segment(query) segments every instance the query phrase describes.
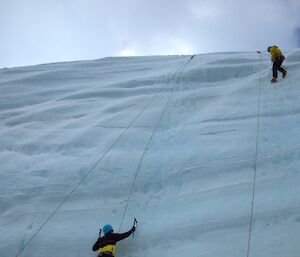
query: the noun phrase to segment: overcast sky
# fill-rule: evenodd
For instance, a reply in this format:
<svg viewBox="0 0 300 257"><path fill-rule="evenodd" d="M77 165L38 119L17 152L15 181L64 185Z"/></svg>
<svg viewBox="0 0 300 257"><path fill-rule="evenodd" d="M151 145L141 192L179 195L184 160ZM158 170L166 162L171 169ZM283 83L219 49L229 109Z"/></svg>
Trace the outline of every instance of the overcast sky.
<svg viewBox="0 0 300 257"><path fill-rule="evenodd" d="M240 51L265 50L269 45L276 44L284 50L300 47L300 0L156 0L0 0L0 67L10 67L52 62L93 59L111 56L178 54L187 54L228 51Z"/></svg>

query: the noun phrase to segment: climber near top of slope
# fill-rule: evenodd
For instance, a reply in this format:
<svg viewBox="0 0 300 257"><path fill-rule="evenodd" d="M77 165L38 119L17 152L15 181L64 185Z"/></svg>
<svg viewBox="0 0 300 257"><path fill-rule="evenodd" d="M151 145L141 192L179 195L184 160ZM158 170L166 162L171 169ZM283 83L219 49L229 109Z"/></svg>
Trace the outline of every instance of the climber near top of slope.
<svg viewBox="0 0 300 257"><path fill-rule="evenodd" d="M284 60L285 60L285 56L284 56L279 48L275 45L268 47L268 52L270 53L273 64L272 71L273 69L273 77L271 81L272 83L277 82L278 72L279 70L282 74L282 77L285 78L287 74L287 70L282 67L281 66Z"/></svg>

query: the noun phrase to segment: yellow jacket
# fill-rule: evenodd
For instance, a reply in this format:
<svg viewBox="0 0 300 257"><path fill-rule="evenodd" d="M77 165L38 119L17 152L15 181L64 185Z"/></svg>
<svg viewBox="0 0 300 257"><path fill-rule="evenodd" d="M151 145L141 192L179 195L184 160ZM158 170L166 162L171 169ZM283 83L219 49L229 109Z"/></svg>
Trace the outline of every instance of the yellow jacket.
<svg viewBox="0 0 300 257"><path fill-rule="evenodd" d="M271 57L272 61L279 58L283 58L283 59L285 58L280 49L275 45L271 47L269 52L270 52Z"/></svg>
<svg viewBox="0 0 300 257"><path fill-rule="evenodd" d="M114 245L106 245L106 246L99 249L98 251L101 253L110 253L114 256L115 256L116 248L116 246Z"/></svg>

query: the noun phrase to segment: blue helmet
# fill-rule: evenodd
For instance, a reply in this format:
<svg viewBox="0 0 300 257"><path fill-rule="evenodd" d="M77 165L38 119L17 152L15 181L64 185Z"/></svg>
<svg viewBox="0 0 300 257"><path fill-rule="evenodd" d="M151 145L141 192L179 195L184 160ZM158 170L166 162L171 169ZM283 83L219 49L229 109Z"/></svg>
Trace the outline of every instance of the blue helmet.
<svg viewBox="0 0 300 257"><path fill-rule="evenodd" d="M103 229L103 233L106 234L112 231L113 229L114 228L110 225L108 224L104 226Z"/></svg>

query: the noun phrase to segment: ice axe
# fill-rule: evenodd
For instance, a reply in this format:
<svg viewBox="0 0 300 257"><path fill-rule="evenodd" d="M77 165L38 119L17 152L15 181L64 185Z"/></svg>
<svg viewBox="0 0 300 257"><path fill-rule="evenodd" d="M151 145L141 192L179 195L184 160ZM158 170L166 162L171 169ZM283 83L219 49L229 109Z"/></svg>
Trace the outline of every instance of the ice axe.
<svg viewBox="0 0 300 257"><path fill-rule="evenodd" d="M133 227L137 228L135 227L137 227L137 223L138 223L136 218L134 217ZM132 237L134 237L134 231L132 234Z"/></svg>

